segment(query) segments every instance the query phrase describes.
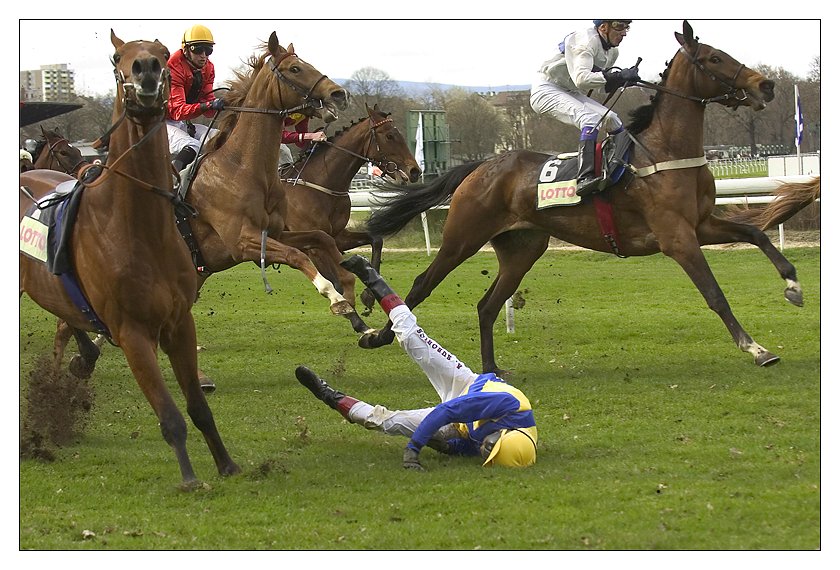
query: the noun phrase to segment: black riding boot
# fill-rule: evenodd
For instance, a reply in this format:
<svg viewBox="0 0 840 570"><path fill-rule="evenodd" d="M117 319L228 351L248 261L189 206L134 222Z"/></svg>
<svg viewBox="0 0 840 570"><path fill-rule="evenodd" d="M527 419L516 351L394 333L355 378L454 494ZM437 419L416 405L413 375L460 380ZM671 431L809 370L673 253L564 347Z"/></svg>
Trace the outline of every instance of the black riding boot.
<svg viewBox="0 0 840 570"><path fill-rule="evenodd" d="M581 140L579 146L579 168L576 194L579 196L585 196L600 190L601 179L595 175L595 153L597 140L592 139L590 140Z"/></svg>
<svg viewBox="0 0 840 570"><path fill-rule="evenodd" d="M339 402L346 397L346 395L330 387L328 383L319 377L311 370L303 366L298 366L295 371L296 377L300 383L312 392L315 397L322 401L330 407L337 410L339 409Z"/></svg>
<svg viewBox="0 0 840 570"><path fill-rule="evenodd" d="M196 151L190 147L185 147L179 151L179 152L172 161L173 166L177 172L183 171L196 157Z"/></svg>
<svg viewBox="0 0 840 570"><path fill-rule="evenodd" d="M403 303L396 293L389 286L382 277L370 264L368 260L359 255L354 255L349 258L341 262L341 266L358 276L361 281L370 289L376 299L383 307L388 312L383 301L387 299L391 308Z"/></svg>

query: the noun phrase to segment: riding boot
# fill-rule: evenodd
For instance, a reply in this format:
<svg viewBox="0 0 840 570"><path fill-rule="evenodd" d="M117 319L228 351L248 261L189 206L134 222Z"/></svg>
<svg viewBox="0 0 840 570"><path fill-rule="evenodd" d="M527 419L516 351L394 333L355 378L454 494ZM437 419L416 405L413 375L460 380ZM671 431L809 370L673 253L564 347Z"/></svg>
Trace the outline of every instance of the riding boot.
<svg viewBox="0 0 840 570"><path fill-rule="evenodd" d="M179 152L172 161L173 166L178 173L184 170L196 157L196 151L191 147L185 147L179 151Z"/></svg>
<svg viewBox="0 0 840 570"><path fill-rule="evenodd" d="M579 196L585 196L594 192L598 191L601 180L595 174L595 154L597 141L598 131L590 128L584 128L579 145L579 170L577 178L577 189L576 194Z"/></svg>
<svg viewBox="0 0 840 570"><path fill-rule="evenodd" d="M341 262L341 266L358 276L364 285L371 290L375 298L386 313L387 315L394 307L405 304L403 300L394 292L381 276L370 264L368 260L359 255L354 255L349 258Z"/></svg>
<svg viewBox="0 0 840 570"><path fill-rule="evenodd" d="M325 381L319 377L311 370L303 366L298 366L295 371L296 377L300 383L308 389L320 400L349 420L349 411L358 401L334 389Z"/></svg>

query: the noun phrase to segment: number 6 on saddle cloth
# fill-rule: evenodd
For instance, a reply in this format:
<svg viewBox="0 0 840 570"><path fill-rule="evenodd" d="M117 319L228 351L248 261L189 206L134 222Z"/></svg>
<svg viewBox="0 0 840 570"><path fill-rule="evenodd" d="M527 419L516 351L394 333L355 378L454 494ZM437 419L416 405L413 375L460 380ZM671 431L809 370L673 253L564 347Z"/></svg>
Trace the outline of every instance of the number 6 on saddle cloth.
<svg viewBox="0 0 840 570"><path fill-rule="evenodd" d="M573 206L581 202L582 198L577 195L578 153L565 153L552 158L541 167L537 184L537 202L536 206L538 210L559 206ZM614 136L609 136L596 146L595 173L601 178L598 193L619 182L629 166L627 161L634 142L626 130ZM607 168L601 168L605 163Z"/></svg>

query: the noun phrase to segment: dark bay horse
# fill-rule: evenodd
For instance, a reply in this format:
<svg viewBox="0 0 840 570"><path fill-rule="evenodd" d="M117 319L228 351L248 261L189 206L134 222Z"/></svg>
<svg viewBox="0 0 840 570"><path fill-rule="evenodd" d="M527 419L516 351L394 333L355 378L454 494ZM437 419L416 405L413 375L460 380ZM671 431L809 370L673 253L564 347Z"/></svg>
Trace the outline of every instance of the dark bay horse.
<svg viewBox="0 0 840 570"><path fill-rule="evenodd" d="M197 276L188 251L175 225L173 184L164 118L165 106L169 94L168 49L158 41L123 41L110 31L117 88L110 139L109 156L101 176L92 181L85 179L85 187L78 203L78 213L70 239L70 268L62 277L52 273L42 261L20 254L20 292L28 294L38 305L65 321L81 344L90 342L84 331L105 331L122 350L134 377L159 420L163 437L176 454L185 490L199 485L186 450L187 425L167 388L157 358L158 345L166 353L186 402L190 418L202 433L221 475L230 475L240 471L223 444L198 379L195 325L190 311L196 296ZM21 220L32 202L52 192L59 183L74 180L71 176L50 170L34 170L20 175L20 186L28 189L30 195L20 194ZM74 277L78 288L65 288L66 277ZM80 297L90 306L80 310Z"/></svg>
<svg viewBox="0 0 840 570"><path fill-rule="evenodd" d="M649 176L626 175L603 197L610 202L623 256L646 256L661 252L675 260L683 268L710 307L720 317L740 349L751 354L758 366L774 364L780 359L753 340L736 319L702 252L701 245L746 242L756 245L768 257L786 283L785 297L795 305L802 305L802 291L793 267L762 232L752 225L736 223L713 215L716 195L714 178L706 164L665 170L660 163L692 158L704 164L703 127L706 104L713 101L730 107L747 106L759 112L774 98L774 83L718 49L698 42L688 21L683 23L683 33L674 33L681 47L669 64L652 104L640 108L628 128L638 141L629 160L636 169L658 165ZM417 306L457 266L490 241L500 262L498 275L478 305L483 370L504 373L496 365L493 343L493 324L506 300L515 292L525 274L546 250L551 236L590 249L613 254L613 249L604 239L593 198L574 206L536 210L536 184L540 168L549 156L531 151L517 151L452 169L423 188L402 189L405 194L373 214L368 225L369 231L383 235L394 233L420 212L451 199L440 250L430 266L417 277L405 300L410 308ZM372 348L391 341L394 334L386 327L380 333L361 338L360 346Z"/></svg>
<svg viewBox="0 0 840 570"><path fill-rule="evenodd" d="M36 151L37 156L33 156L33 168L53 170L66 173L72 176L77 177L81 168L90 163L82 155L80 150L72 145L61 135L57 131L44 129L42 125L41 129L43 138L39 142Z"/></svg>
<svg viewBox="0 0 840 570"><path fill-rule="evenodd" d="M394 124L392 119L375 105L372 109L366 105L368 116L332 136L326 143L318 143L308 156L303 157L288 171L283 173L283 189L287 198L286 229L292 231L321 230L333 237L339 250L343 252L361 246L370 245L372 251L371 262L378 270L381 262L382 239L365 231L347 229L351 211L350 187L353 177L365 162L369 162L381 169L384 175L398 184L418 181L421 171L403 136ZM355 299L353 275L340 268L343 295L351 302ZM352 314L351 321L355 330L360 333L371 332L369 328Z"/></svg>

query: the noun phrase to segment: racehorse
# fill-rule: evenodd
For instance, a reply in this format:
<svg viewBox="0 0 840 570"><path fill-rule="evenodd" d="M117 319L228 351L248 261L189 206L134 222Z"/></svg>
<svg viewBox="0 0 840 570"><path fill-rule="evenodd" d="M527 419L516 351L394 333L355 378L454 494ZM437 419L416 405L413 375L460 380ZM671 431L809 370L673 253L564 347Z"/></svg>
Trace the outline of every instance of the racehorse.
<svg viewBox="0 0 840 570"><path fill-rule="evenodd" d="M529 151L510 152L487 160L455 167L425 187L399 190L405 194L370 216L368 230L384 236L396 232L418 213L451 199L440 250L430 266L417 277L405 300L409 307L416 307L457 266L490 241L499 261L499 273L478 305L483 371L505 373L496 366L493 343L493 325L503 304L515 291L526 273L546 250L551 236L592 250L619 254L599 224L599 200L611 207L618 250L622 256L646 256L661 252L675 260L683 268L710 307L721 318L740 350L750 353L759 367L774 364L780 359L753 340L736 319L701 250L701 245L746 242L756 245L769 258L787 284L785 298L801 307L803 294L794 269L763 232L750 225L732 222L713 215L716 194L713 176L705 162L703 142L704 112L708 103L715 102L730 107L746 105L759 112L774 98L774 82L740 63L725 52L698 42L689 23L684 21L682 33L674 33L680 47L664 73L661 84L646 84L659 90L650 104L637 109L627 130L637 138L629 161L640 174L625 173L616 186L594 199L588 198L578 205L536 210L536 186L541 168L551 156ZM383 330L360 338L360 347L375 347L392 341L394 335L387 324ZM693 167L678 159L692 159Z"/></svg>
<svg viewBox="0 0 840 570"><path fill-rule="evenodd" d="M69 143L64 137L54 130L46 130L41 126L42 135L43 137L36 148L36 156L33 163L34 169L46 169L60 171L76 177L83 166L90 163L82 155L80 150Z"/></svg>
<svg viewBox="0 0 840 570"><path fill-rule="evenodd" d="M321 230L333 237L339 250L343 252L360 246L371 245L371 262L376 269L380 268L383 240L365 231L348 230L347 225L351 212L350 186L353 177L364 163L370 162L396 183L416 182L422 173L404 138L387 113L380 111L376 105L372 108L366 105L367 116L334 135L324 143L317 143L309 154L301 157L289 171L283 173L283 190L286 195L288 209L284 225L289 231ZM353 275L340 268L343 295L349 300L355 299ZM351 322L356 331L362 333L372 331L351 313ZM374 299L369 295L368 308Z"/></svg>
<svg viewBox="0 0 840 570"><path fill-rule="evenodd" d="M345 315L356 312L334 286L341 257L333 239L322 231L289 232L285 229L286 199L277 171L284 118L291 112L300 111L318 116L330 123L337 118L337 111L347 107L347 92L297 55L292 44L285 50L278 42L276 33L272 32L262 56L252 56L249 62L250 71L237 73L224 97L227 108L235 111L220 122L218 135L211 139L186 198L198 210L198 216L189 221L203 261L198 283L199 289L209 275L248 261L261 265L284 264L299 270L314 284L319 293L329 299L333 314ZM330 267L326 277L319 272L307 254L318 257L323 267Z"/></svg>
<svg viewBox="0 0 840 570"><path fill-rule="evenodd" d="M186 449L187 425L167 388L157 358L158 345L166 353L186 402L190 418L203 434L221 476L240 472L223 444L198 379L195 326L191 311L196 295L197 277L190 255L175 225L173 183L164 118L169 89L168 50L160 41L122 41L111 31L114 71L117 83L108 159L100 176L92 181L85 176L82 187L76 189L78 214L70 236L69 269L62 275L54 275L42 261L20 254L20 294L27 293L35 302L67 323L80 343L91 343L84 331L104 332L122 349L134 377L159 420L164 440L173 448L180 468L183 489L200 487ZM32 203L52 192L60 182L75 181L70 175L48 170L35 170L20 175L20 187L28 189L28 196L22 190L20 204L21 220Z"/></svg>

